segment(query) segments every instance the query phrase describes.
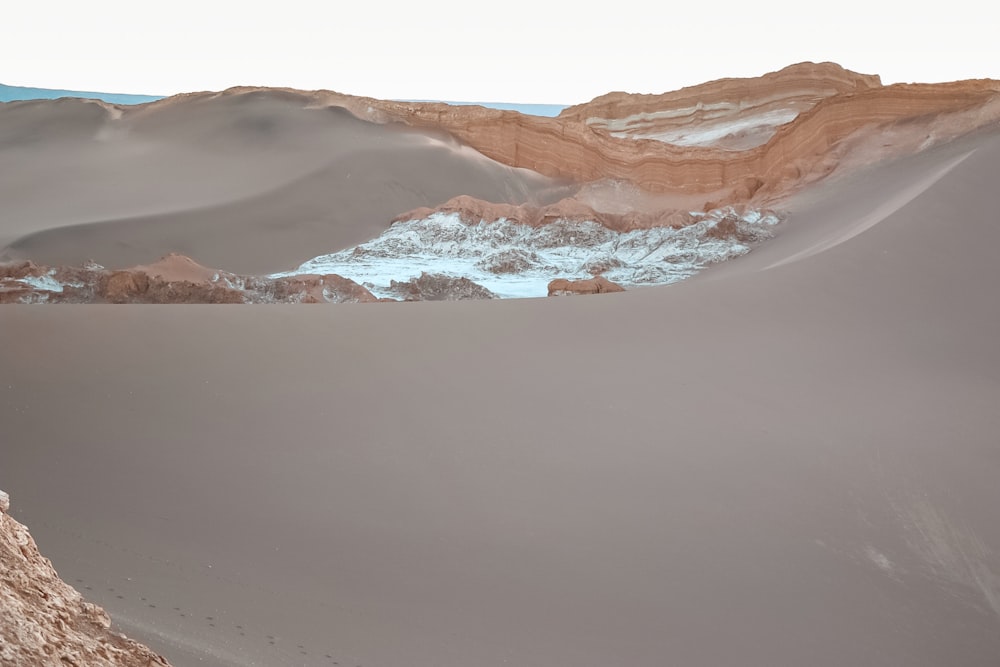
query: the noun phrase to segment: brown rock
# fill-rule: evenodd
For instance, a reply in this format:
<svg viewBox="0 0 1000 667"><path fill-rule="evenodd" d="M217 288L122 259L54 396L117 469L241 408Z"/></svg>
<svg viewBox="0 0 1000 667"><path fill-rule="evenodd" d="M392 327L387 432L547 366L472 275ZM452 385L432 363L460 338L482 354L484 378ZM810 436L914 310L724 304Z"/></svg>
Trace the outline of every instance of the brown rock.
<svg viewBox="0 0 1000 667"><path fill-rule="evenodd" d="M194 284L205 284L215 282L225 277L236 277L231 274L206 267L199 264L189 257L175 253L171 253L151 264L133 267L130 271L137 273L143 273L154 279L159 279L165 282L186 282Z"/></svg>
<svg viewBox="0 0 1000 667"><path fill-rule="evenodd" d="M436 208L421 207L397 216L393 222L423 219L434 213L457 213L466 224L491 223L502 219L521 224L538 227L562 220L570 222L594 222L614 231L622 232L664 226L678 228L697 222L688 211L671 208L654 208L646 211L632 210L621 212L600 211L574 197L565 198L555 203L541 207L528 204L519 205L489 202L463 195L449 200Z"/></svg>
<svg viewBox="0 0 1000 667"><path fill-rule="evenodd" d="M418 277L406 282L391 281L390 290L406 301L446 301L492 299L497 298L495 294L467 278L461 277L457 278L438 274L431 274L424 272Z"/></svg>
<svg viewBox="0 0 1000 667"><path fill-rule="evenodd" d="M718 207L748 201L771 203L841 169L908 154L1000 121L1000 80L975 80L947 83L882 85L878 76L854 73L833 63L799 63L756 78L723 79L658 95L639 95L614 92L565 110L556 119L480 107L382 100L327 91L266 90L311 107L340 107L371 123L399 123L448 134L497 162L577 183L622 182L671 199L673 208L697 210L709 199ZM618 230L660 224L663 216L649 213L667 208L664 202L637 215L574 209L575 203L559 203L556 210L531 206L494 209L491 204L457 200L450 203L476 222L504 217L527 224L542 224L559 216L582 216ZM152 113L162 107L206 97L251 95L262 89L239 87L219 93L189 93L120 112L127 117ZM425 217L435 209L422 208L402 218Z"/></svg>
<svg viewBox="0 0 1000 667"><path fill-rule="evenodd" d="M46 273L45 269L29 261L0 264L0 281L7 280L17 280L28 277L40 277Z"/></svg>
<svg viewBox="0 0 1000 667"><path fill-rule="evenodd" d="M273 302L300 303L371 303L379 300L368 289L351 280L335 274L319 275L308 274L278 278L273 280Z"/></svg>
<svg viewBox="0 0 1000 667"><path fill-rule="evenodd" d="M48 559L42 556L27 529L8 515L9 501L6 494L0 491L0 665L101 665L131 667L168 666L167 660L145 647L111 630L111 621L106 612L98 606L85 602L77 591L61 580Z"/></svg>
<svg viewBox="0 0 1000 667"><path fill-rule="evenodd" d="M565 279L555 279L548 284L548 296L558 296L584 294L596 294L626 291L623 287L601 276L588 279L573 280Z"/></svg>
<svg viewBox="0 0 1000 667"><path fill-rule="evenodd" d="M149 277L146 273L127 270L112 272L101 284L100 291L107 301L120 304L133 302L145 295L149 288Z"/></svg>
<svg viewBox="0 0 1000 667"><path fill-rule="evenodd" d="M724 79L660 95L609 94L563 111L558 118L544 118L474 106L384 101L323 91L310 93L316 102L346 107L358 117L375 122L399 121L413 126L444 130L488 157L508 165L585 184L607 178L633 183L649 193L704 193L723 206L753 197L774 200L832 172L830 157L835 148L861 130L881 132L909 124L906 134L923 138L933 135L937 141L953 138L1000 119L1000 104L990 104L1000 98L1000 80L975 80L935 84L897 84L883 87L877 76L854 73L832 63L800 63L757 78ZM665 130L683 128L698 129L712 123L784 110L795 111L795 118L753 130L734 132L706 145L678 145L647 138ZM923 143L904 142L879 154L880 159L920 150ZM788 174L786 166L797 162L797 174ZM868 156L871 146L861 145L854 147ZM239 95L246 90L226 91Z"/></svg>
<svg viewBox="0 0 1000 667"><path fill-rule="evenodd" d="M240 276L200 265L185 256L172 254L152 264L114 271L92 264L81 267L60 267L52 269L28 262L0 265L0 303L75 303L106 302L120 304L224 304L247 303L316 303L375 302L380 301L361 285L338 275L307 275L278 278ZM62 291L51 290L23 280L44 278Z"/></svg>

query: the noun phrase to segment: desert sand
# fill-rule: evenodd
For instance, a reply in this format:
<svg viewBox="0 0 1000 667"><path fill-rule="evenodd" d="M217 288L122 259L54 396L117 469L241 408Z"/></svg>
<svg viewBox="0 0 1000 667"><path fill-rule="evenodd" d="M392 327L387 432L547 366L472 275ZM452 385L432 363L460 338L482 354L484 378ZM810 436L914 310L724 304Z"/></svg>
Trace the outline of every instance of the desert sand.
<svg viewBox="0 0 1000 667"><path fill-rule="evenodd" d="M187 254L200 263L238 273L263 273L288 269L324 251L332 251L376 237L394 215L421 206L436 206L459 194L517 204L532 201L546 203L567 191L559 183L535 173L498 164L472 151L461 152L452 137L360 121L341 108L308 108L305 97L264 93L179 100L170 106L122 115L122 110L102 103L74 99L0 104L0 192L0 256L26 257L47 265L79 265L91 260L114 270L153 262L171 252Z"/></svg>
<svg viewBox="0 0 1000 667"><path fill-rule="evenodd" d="M13 510L66 580L109 612L122 629L179 665L732 665L994 666L1000 651L1000 352L998 186L1000 126L989 120L926 147L863 161L786 193L779 233L746 254L674 285L600 296L440 303L238 307L73 305L0 307L0 420L3 436L2 486L19 500Z"/></svg>
<svg viewBox="0 0 1000 667"><path fill-rule="evenodd" d="M132 667L170 667L163 658L112 629L110 618L103 609L83 600L80 593L61 580L49 561L41 555L27 528L9 516L10 498L6 492L0 491L0 617L0 662L5 665L99 665L111 664Z"/></svg>

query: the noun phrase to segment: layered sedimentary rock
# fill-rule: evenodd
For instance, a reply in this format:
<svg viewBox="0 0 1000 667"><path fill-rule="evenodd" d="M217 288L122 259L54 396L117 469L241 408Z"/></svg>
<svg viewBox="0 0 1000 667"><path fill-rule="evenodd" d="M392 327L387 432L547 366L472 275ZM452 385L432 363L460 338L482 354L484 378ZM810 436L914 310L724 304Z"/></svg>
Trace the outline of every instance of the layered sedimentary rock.
<svg viewBox="0 0 1000 667"><path fill-rule="evenodd" d="M724 79L659 95L608 94L567 109L554 119L480 107L381 100L332 92L283 89L233 88L220 93L183 94L139 107L94 106L94 123L143 124L148 117L160 124L188 104L210 99L273 96L309 108L342 107L361 119L380 124L400 123L432 132L446 133L497 162L580 184L611 181L632 184L643 192L685 196L683 208L702 209L745 202L775 201L847 164L852 165L913 152L984 126L1000 122L1000 81L978 80L948 83L882 85L878 76L853 73L833 63L802 63L752 79ZM628 220L624 225L660 224L665 204L629 202L638 217L652 214L653 222ZM550 219L546 211L520 214L525 221ZM584 197L576 199L600 214L609 210ZM463 202L469 212L492 202L479 203ZM589 214L582 206L569 212L572 217ZM572 208L565 199L555 209Z"/></svg>
<svg viewBox="0 0 1000 667"><path fill-rule="evenodd" d="M102 608L85 601L76 590L61 580L49 560L42 556L26 527L8 515L9 497L0 490L0 664L14 666L44 666L53 665L145 667L169 665L164 657L112 630L110 618Z"/></svg>
<svg viewBox="0 0 1000 667"><path fill-rule="evenodd" d="M397 275L394 289L370 279L387 260L413 257L418 271L441 272L431 260L444 256L467 260L472 253L452 248L458 238L485 241L489 252L473 265L491 275L509 275L550 268L534 250L496 242L524 236L510 225L555 231L543 242L580 247L578 225L594 223L614 232L700 228L696 242L726 238L740 243L740 253L771 232L746 225L744 213L757 210L767 218L798 190L832 174L918 151L1000 122L1000 80L882 86L878 76L854 73L831 63L801 63L754 79L724 79L660 95L607 94L548 118L473 106L387 101L323 91L235 88L218 93L190 93L135 107L73 101L14 107L9 113L26 114L11 141L46 141L72 129L75 135L110 136L131 131L222 151L247 143L266 147L309 141L325 133L322 117L337 116L345 139L370 132L380 142L405 133L407 141L377 154L369 177L380 184L365 209L408 187L382 167L401 161L403 143L417 166L405 173L427 176L429 155L461 156L462 171L484 168L490 175L492 201L463 185L465 193L438 204L378 217L367 239L328 248L295 270L260 278L211 270L164 274L161 267L138 267L114 273L95 267L48 269L26 265L0 276L0 301L100 301L145 303L326 302L378 300L367 289L340 276L341 265L356 269L352 276L383 296L413 299L445 292L407 282L416 272ZM348 202L342 189L327 195L331 182L353 191L360 159L349 155L341 171L322 170L323 201ZM680 279L657 264L649 274L610 277L630 286ZM266 235L283 228L281 210L302 203L290 195L266 215L278 215L254 232ZM569 269L555 266L546 278L614 268L606 257ZM469 226L503 221L503 225L471 234L444 223L452 213ZM301 226L329 226L324 213L307 210ZM22 240L12 257L29 258L32 244ZM233 218L239 220L263 209L254 205ZM384 229L394 222L414 223L403 230ZM736 213L731 220L713 214L728 209ZM193 126L184 121L193 113L200 119ZM482 275L463 274L482 283ZM434 147L426 154L413 147Z"/></svg>
<svg viewBox="0 0 1000 667"><path fill-rule="evenodd" d="M633 199L624 227L657 224L681 202L681 208L704 209L747 202L774 203L837 170L909 154L1000 121L1000 81L976 80L937 84L898 84L884 87L877 76L853 73L831 63L803 63L753 79L725 79L661 95L609 94L565 110L558 118L543 118L478 107L384 101L321 91L309 94L314 104L344 106L360 118L382 123L399 122L415 127L443 130L496 161L579 183L620 182L637 186L642 192L675 196L672 208L656 201ZM594 209L590 219L609 219L601 215L616 202L597 202L577 194L577 202ZM529 210L514 215L530 224L545 224L547 213ZM491 203L463 200L460 207L469 218ZM574 218L589 214L580 206L569 213ZM437 210L457 210L455 199ZM554 209L572 207L564 199ZM233 89L225 94L243 94L246 89Z"/></svg>
<svg viewBox="0 0 1000 667"><path fill-rule="evenodd" d="M166 257L155 263L117 271L110 271L98 265L50 268L27 262L0 265L0 303L147 303L156 304L179 303L367 303L379 300L364 287L338 275L300 275L274 278L255 276L242 276L201 266L188 257L174 254Z"/></svg>
<svg viewBox="0 0 1000 667"><path fill-rule="evenodd" d="M317 92L317 100L344 105L357 115L379 122L394 120L414 126L443 129L498 162L580 182L620 178L653 193L704 193L724 203L743 202L757 196L779 197L831 172L842 155L837 146L862 129L907 124L920 135L920 148L1000 121L1000 81L978 80L938 84L899 84L881 87L877 76L856 74L831 63L805 63L754 79L728 79L659 96L612 94L569 109L555 119L476 107L390 102ZM691 116L686 122L708 121L720 114L737 120L749 110L764 113L782 110L796 113L793 119L780 125L766 142L747 150L731 150L710 145L678 145L641 137L644 132L655 132L657 122ZM887 154L909 153L916 147L906 144ZM635 121L638 131L621 133Z"/></svg>
<svg viewBox="0 0 1000 667"><path fill-rule="evenodd" d="M997 98L999 84L995 82L966 82L949 84L899 85L827 97L779 129L768 143L748 151L734 152L708 147L683 147L646 139L623 139L580 122L526 117L507 112L482 112L481 117L461 118L455 112L443 113L432 123L417 114L411 121L440 125L490 157L504 163L583 182L607 178L627 180L650 192L722 192L719 196L730 201L747 201L763 189L763 194L781 194L834 169L836 156L829 151L838 143L864 127L910 120L932 128L935 116L969 111L969 119L958 118L946 128L951 135L980 126L977 110ZM1000 106L987 110L987 120L1000 118Z"/></svg>
<svg viewBox="0 0 1000 667"><path fill-rule="evenodd" d="M612 179L627 181L650 193L698 193L714 196L718 203L738 203L759 195L779 196L832 171L844 151L841 144L866 127L889 131L895 126L906 125L921 135L919 143L898 146L903 153L1000 121L1000 80L974 80L935 84L901 84L882 86L878 76L854 73L832 63L801 63L756 78L720 80L659 95L611 93L566 109L555 119L481 107L383 100L331 92L237 87L218 93L189 93L133 108L102 104L93 112L135 123L189 102L224 96L278 95L307 107L343 107L362 120L383 124L396 123L445 132L497 162L580 183ZM718 134L728 124L734 125L733 133ZM762 144L755 141L763 132L769 136Z"/></svg>
<svg viewBox="0 0 1000 667"><path fill-rule="evenodd" d="M612 91L587 103L567 108L559 115L562 120L581 122L607 131L617 137L647 138L682 146L708 146L732 150L744 150L766 143L780 125L790 122L825 98L882 86L878 76L854 73L832 64L801 63L757 78L743 79L723 79L658 95L632 94Z"/></svg>
<svg viewBox="0 0 1000 667"><path fill-rule="evenodd" d="M802 63L753 79L724 79L660 95L612 93L567 109L554 119L474 106L388 101L324 91L281 91L314 106L342 106L360 118L378 123L400 122L413 127L442 130L498 162L581 183L613 178L633 183L649 193L704 193L718 203L739 203L761 196L778 197L831 172L843 154L841 143L865 128L887 129L904 123L921 135L918 145L905 144L887 154L905 153L1000 121L1000 80L973 80L948 83L881 85L878 76L853 73L833 63ZM727 123L734 124L757 116L761 121L705 141L690 139L700 131L713 136ZM146 106L150 110L189 99L192 95L166 99ZM211 95L247 95L260 89L235 88ZM649 137L672 134L681 139L676 143ZM762 132L770 136L761 144L755 140Z"/></svg>

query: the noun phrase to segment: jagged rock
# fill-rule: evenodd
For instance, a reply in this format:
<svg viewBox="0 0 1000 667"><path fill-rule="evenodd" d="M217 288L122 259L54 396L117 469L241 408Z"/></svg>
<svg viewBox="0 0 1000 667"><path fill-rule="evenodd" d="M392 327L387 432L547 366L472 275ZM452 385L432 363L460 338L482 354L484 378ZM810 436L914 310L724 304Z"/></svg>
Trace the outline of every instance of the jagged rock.
<svg viewBox="0 0 1000 667"><path fill-rule="evenodd" d="M304 274L273 279L273 296L271 300L275 302L300 303L369 303L379 301L368 289L351 280L335 274L320 275Z"/></svg>
<svg viewBox="0 0 1000 667"><path fill-rule="evenodd" d="M536 253L516 249L491 254L476 264L481 268L495 274L518 274L531 269L539 263L540 259Z"/></svg>
<svg viewBox="0 0 1000 667"><path fill-rule="evenodd" d="M110 303L129 303L134 301L147 293L149 288L149 276L143 272L123 271L117 271L108 276L106 280L101 282L99 290Z"/></svg>
<svg viewBox="0 0 1000 667"><path fill-rule="evenodd" d="M594 276L597 276L613 269L620 268L623 264L620 260L614 257L607 256L594 258L585 262L581 268Z"/></svg>
<svg viewBox="0 0 1000 667"><path fill-rule="evenodd" d="M379 300L361 285L338 275L304 275L278 278L241 276L205 267L182 255L171 254L152 264L113 271L92 263L79 267L63 267L51 268L24 262L0 265L0 303L87 303L94 302L146 304L314 303L375 302Z"/></svg>
<svg viewBox="0 0 1000 667"><path fill-rule="evenodd" d="M647 192L703 194L722 205L762 197L784 197L806 184L831 173L831 151L861 131L878 136L901 124L913 124L904 134L943 141L1000 120L1000 81L974 80L935 84L898 84L883 86L877 76L853 73L833 63L800 63L757 78L719 80L661 95L638 95L616 92L564 110L556 119L485 108L377 100L327 92L315 94L316 102L344 106L357 116L375 122L399 121L412 126L444 130L495 161L580 183L614 179L631 182ZM909 141L896 141L883 157L906 154L926 146ZM717 132L728 122L742 121L756 113L763 120L747 129ZM712 140L677 143L677 136L699 134ZM867 156L875 138L858 147ZM798 163L794 173L786 170L791 163Z"/></svg>
<svg viewBox="0 0 1000 667"><path fill-rule="evenodd" d="M435 213L457 213L466 224L489 223L504 220L539 228L557 222L595 222L613 231L621 232L658 227L668 227L679 228L696 222L687 211L671 208L653 208L649 210L628 210L620 212L602 211L576 198L566 198L545 206L488 202L465 195L460 195L435 208L421 207L399 215L392 222L426 219Z"/></svg>
<svg viewBox="0 0 1000 667"><path fill-rule="evenodd" d="M214 283L165 280L159 277L152 278L144 271L135 269L113 272L105 281L100 281L97 292L111 303L140 303L159 304L182 303L203 303L216 304L245 302L241 290Z"/></svg>
<svg viewBox="0 0 1000 667"><path fill-rule="evenodd" d="M110 618L102 608L84 601L78 592L59 578L50 561L41 555L27 528L9 516L9 497L0 490L0 665L21 666L54 666L58 665L142 667L165 666L169 664L162 656L112 630Z"/></svg>
<svg viewBox="0 0 1000 667"><path fill-rule="evenodd" d="M572 280L566 279L555 279L548 284L548 296L558 296L584 294L596 294L616 292L625 292L624 288L619 285L608 280L602 276L597 276L589 279Z"/></svg>
<svg viewBox="0 0 1000 667"><path fill-rule="evenodd" d="M438 274L431 274L424 272L418 277L406 282L391 281L389 290L407 301L444 301L490 299L497 298L495 294L483 287L464 277L457 278Z"/></svg>
<svg viewBox="0 0 1000 667"><path fill-rule="evenodd" d="M21 262L12 262L0 264L0 280L19 280L28 277L41 277L46 272L42 268L37 266L34 262L27 261Z"/></svg>

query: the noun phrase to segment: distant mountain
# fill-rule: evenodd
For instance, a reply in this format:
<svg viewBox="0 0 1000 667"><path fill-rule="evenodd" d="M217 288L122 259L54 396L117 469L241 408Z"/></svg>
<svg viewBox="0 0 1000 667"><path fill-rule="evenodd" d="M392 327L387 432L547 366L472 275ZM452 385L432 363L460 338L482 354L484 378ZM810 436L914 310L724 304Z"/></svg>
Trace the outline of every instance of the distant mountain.
<svg viewBox="0 0 1000 667"><path fill-rule="evenodd" d="M23 100L54 99L66 97L102 100L109 103L130 105L147 103L163 98L159 96L76 91L14 86L10 86L0 83L0 102L6 102Z"/></svg>
<svg viewBox="0 0 1000 667"><path fill-rule="evenodd" d="M43 99L56 99L66 97L90 99L99 99L109 103L130 105L147 103L161 99L165 96L159 96L64 90L14 86L10 86L0 83L0 102ZM479 102L447 101L446 103L459 106L478 105L493 109L512 110L531 115L553 117L558 115L567 105L547 104L527 104L492 102ZM435 101L439 100L406 100L416 102Z"/></svg>

